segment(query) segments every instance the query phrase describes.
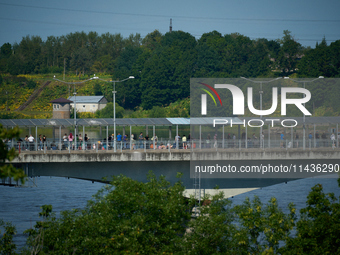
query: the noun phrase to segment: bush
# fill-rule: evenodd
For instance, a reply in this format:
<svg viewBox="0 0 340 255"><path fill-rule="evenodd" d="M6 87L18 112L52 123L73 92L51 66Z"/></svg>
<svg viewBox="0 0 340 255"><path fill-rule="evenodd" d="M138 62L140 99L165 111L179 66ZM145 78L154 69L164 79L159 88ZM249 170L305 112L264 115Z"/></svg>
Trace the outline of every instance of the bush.
<svg viewBox="0 0 340 255"><path fill-rule="evenodd" d="M41 253L58 254L117 254L126 253L155 254L175 252L181 252L181 241L185 232L185 227L190 218L189 208L183 194L184 188L179 181L172 186L161 176L158 180L154 174L149 174L147 183L138 182L123 176L114 177L111 185L107 186L95 196L95 200L90 202L85 210L80 211L76 210L63 212L60 219L50 216L45 221L36 223L35 229L29 230L30 236L28 243L31 250L41 249Z"/></svg>
<svg viewBox="0 0 340 255"><path fill-rule="evenodd" d="M35 89L37 85L37 83L33 80L29 79L26 84L26 87L30 89Z"/></svg>

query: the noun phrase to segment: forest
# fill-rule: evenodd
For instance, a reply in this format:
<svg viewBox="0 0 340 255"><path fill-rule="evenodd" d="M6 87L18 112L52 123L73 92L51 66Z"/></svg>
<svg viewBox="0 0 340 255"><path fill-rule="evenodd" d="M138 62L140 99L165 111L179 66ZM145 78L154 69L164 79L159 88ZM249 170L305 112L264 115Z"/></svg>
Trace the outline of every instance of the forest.
<svg viewBox="0 0 340 255"><path fill-rule="evenodd" d="M61 37L49 36L45 42L38 36L29 36L23 37L22 42L13 44L6 43L1 46L0 55L0 89L2 94L0 105L1 110L15 110L39 87L47 80L52 80L53 74L62 79L64 73L70 79L75 81L88 79L94 75L120 80L133 75L134 79L117 86L116 103L127 110L149 110L155 107L161 107L168 106L180 100L189 100L190 94L190 78L237 78L241 77L256 78L282 77L286 76L295 77L340 77L340 39L328 45L325 37L314 48L304 47L292 36L290 31L284 30L281 38L274 40L269 40L262 38L253 40L246 36L236 33L223 35L216 31L203 34L199 39L188 33L181 31L174 31L163 34L156 30L141 38L140 34L131 35L127 38L123 38L120 34L105 34L99 35L95 32L74 32ZM37 111L49 111L49 94L66 97L70 92L61 84L52 82L41 95L46 97L45 102L42 98L33 108ZM96 82L77 88L78 95L103 95L112 102L112 84ZM333 115L337 115L340 109L329 106L333 109L322 109ZM14 106L8 108L8 97L12 99ZM320 100L318 108L325 102ZM6 95L12 88L12 95Z"/></svg>

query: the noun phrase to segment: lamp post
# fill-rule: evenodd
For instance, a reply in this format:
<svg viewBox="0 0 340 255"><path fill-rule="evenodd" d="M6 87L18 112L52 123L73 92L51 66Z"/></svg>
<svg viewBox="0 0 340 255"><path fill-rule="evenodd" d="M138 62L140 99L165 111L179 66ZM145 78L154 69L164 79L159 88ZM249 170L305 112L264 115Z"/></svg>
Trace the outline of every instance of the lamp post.
<svg viewBox="0 0 340 255"><path fill-rule="evenodd" d="M95 78L91 78L83 81L77 82L67 82L57 79L56 78L54 74L53 80L55 80L69 85L73 84L74 86L74 90L73 94L74 96L74 120L75 130L74 134L75 138L74 137L75 143L75 150L77 149L77 145L76 147L77 141L76 137L77 133L77 129L76 112L76 94L77 94L76 92L75 85L78 84L84 83L88 81L92 80Z"/></svg>
<svg viewBox="0 0 340 255"><path fill-rule="evenodd" d="M325 78L323 76L319 76L319 77L312 80L304 80L300 81L295 79L290 79L290 80L300 83L304 83L303 84L305 90L305 83L314 82L316 80ZM305 132L305 113L303 116L303 149L304 151L306 147ZM285 79L289 79L289 78L290 77L285 77ZM306 96L305 94L304 97Z"/></svg>
<svg viewBox="0 0 340 255"><path fill-rule="evenodd" d="M118 83L123 82L130 79L134 79L135 78L134 76L130 76L127 78L122 80L108 81L95 76L91 79L97 79L102 81L107 82L113 83L113 92L112 90L113 96L113 110L114 128L114 152L116 152L116 120L115 103L115 95L116 93L115 88L115 84Z"/></svg>
<svg viewBox="0 0 340 255"><path fill-rule="evenodd" d="M260 83L260 89L259 93L260 97L260 109L262 112L262 93L263 95L262 84L265 83L269 83L276 80L281 79L281 77L276 78L268 81L258 81L252 80L244 77L240 77L243 79L254 83ZM264 144L262 140L262 126L261 124L260 131L260 145L261 147L263 143L263 150L264 148ZM261 120L262 119L262 115L260 115ZM246 138L247 140L247 137Z"/></svg>

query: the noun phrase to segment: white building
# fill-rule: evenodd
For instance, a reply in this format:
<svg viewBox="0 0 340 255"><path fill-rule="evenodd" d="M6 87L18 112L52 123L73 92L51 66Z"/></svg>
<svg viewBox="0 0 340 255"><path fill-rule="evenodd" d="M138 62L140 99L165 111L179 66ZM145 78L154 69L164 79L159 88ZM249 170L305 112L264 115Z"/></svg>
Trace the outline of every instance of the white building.
<svg viewBox="0 0 340 255"><path fill-rule="evenodd" d="M76 111L79 112L89 112L93 113L104 108L105 108L106 105L108 101L107 100L104 96L75 96L77 97L72 96L67 99L72 101L72 103L70 103L71 106L74 110L74 102L76 105Z"/></svg>

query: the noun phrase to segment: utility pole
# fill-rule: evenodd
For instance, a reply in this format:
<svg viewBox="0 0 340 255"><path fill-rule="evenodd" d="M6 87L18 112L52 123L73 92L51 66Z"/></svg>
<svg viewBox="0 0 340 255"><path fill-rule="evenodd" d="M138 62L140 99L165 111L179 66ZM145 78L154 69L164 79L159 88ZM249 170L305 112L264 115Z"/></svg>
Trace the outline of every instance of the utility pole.
<svg viewBox="0 0 340 255"><path fill-rule="evenodd" d="M6 111L8 111L8 91L6 91Z"/></svg>
<svg viewBox="0 0 340 255"><path fill-rule="evenodd" d="M169 31L171 34L172 30L172 17L170 20L170 24Z"/></svg>
<svg viewBox="0 0 340 255"><path fill-rule="evenodd" d="M65 80L65 76L66 66L65 62L66 64L66 58L64 58L64 69L63 80Z"/></svg>

